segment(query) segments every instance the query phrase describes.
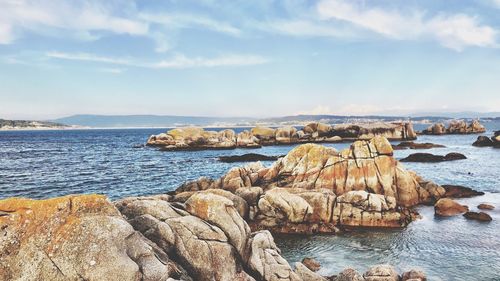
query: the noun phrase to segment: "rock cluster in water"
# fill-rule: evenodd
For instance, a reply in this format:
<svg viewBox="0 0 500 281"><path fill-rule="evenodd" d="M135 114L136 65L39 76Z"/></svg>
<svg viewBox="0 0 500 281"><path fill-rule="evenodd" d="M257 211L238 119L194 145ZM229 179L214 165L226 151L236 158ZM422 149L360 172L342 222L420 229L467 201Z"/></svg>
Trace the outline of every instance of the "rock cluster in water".
<svg viewBox="0 0 500 281"><path fill-rule="evenodd" d="M302 144L267 168L258 163L239 168L234 168L221 178L214 180L205 178L185 184L171 194L142 197L125 198L113 203L99 195L68 196L45 200L14 198L0 200L0 280L206 280L288 281L341 280L425 280L425 275L417 271L404 272L401 276L391 267L386 265L375 266L362 275L349 268L335 277L323 277L316 273L319 265L308 259L292 266L282 257L270 231L292 233L335 232L342 228L362 227L401 227L413 220L417 214L410 207L419 204L431 204L445 196L448 190L434 183L426 181L403 167L392 156L392 147L384 137L376 137L369 141L357 141L341 152L316 144ZM455 195L470 194L457 187L448 189Z"/></svg>
<svg viewBox="0 0 500 281"><path fill-rule="evenodd" d="M473 120L468 124L463 120L455 120L449 123L447 129L443 123L437 123L430 126L426 129L421 132L421 134L430 135L458 134L471 134L484 133L486 130L484 126L477 120Z"/></svg>
<svg viewBox="0 0 500 281"><path fill-rule="evenodd" d="M234 201L243 216L253 229L268 229L277 233L293 233L336 232L339 228L362 227L403 227L414 219L416 215L409 207L419 204L432 204L445 195L446 189L432 182L425 181L414 173L405 169L393 156L393 150L388 140L382 137L376 137L369 141L356 141L349 148L339 152L334 149L316 144L303 144L293 149L284 157L279 159L271 167L265 167L259 163L253 163L244 167L235 167L219 179L202 178L185 184L172 193L174 201L182 203L195 194L216 192Z"/></svg>
<svg viewBox="0 0 500 281"><path fill-rule="evenodd" d="M396 145L393 145L393 149L396 150L403 150L408 148L413 149L423 149L440 148L444 148L445 146L443 145L431 143L416 143L412 141L404 141Z"/></svg>
<svg viewBox="0 0 500 281"><path fill-rule="evenodd" d="M451 152L443 156L444 155L436 155L429 153L417 153L411 154L408 156L400 160L402 162L439 162L450 161L467 159L466 156L460 153L455 152Z"/></svg>
<svg viewBox="0 0 500 281"><path fill-rule="evenodd" d="M147 142L147 145L160 147L165 150L215 149L252 148L268 145L307 143L339 142L345 139L369 139L375 136L383 136L390 139L397 139L401 140L410 139L415 139L416 135L414 131L411 123L378 123L356 124L346 124L333 126L316 122L308 124L298 131L295 127L290 126L282 127L276 129L265 127L257 127L237 133L230 129L219 131L207 131L202 128L194 127L179 128L171 130L165 133L150 136Z"/></svg>
<svg viewBox="0 0 500 281"><path fill-rule="evenodd" d="M489 138L486 136L478 136L477 140L472 144L473 146L482 147L489 147L500 148L500 131L496 131L492 137L490 138Z"/></svg>

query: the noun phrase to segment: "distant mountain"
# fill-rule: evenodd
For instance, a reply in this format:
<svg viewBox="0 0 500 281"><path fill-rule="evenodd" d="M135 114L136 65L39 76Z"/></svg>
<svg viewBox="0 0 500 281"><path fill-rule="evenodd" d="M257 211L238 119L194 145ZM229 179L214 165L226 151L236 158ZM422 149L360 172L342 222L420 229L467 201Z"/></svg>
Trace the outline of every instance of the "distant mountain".
<svg viewBox="0 0 500 281"><path fill-rule="evenodd" d="M55 122L69 125L73 125L89 127L106 128L134 127L138 128L143 127L175 127L193 125L191 126L213 127L220 127L251 126L259 125L270 126L293 125L305 124L309 122L320 122L332 124L364 122L381 121L385 122L404 121L412 121L416 123L441 122L455 118L467 118L465 119L477 118L478 113L470 112L458 113L428 114L405 116L382 116L378 115L362 116L322 115L299 115L257 119L259 118L241 117L211 117L189 116L155 115L76 115L52 120ZM484 114L479 118L487 118L491 116L495 116L495 113Z"/></svg>
<svg viewBox="0 0 500 281"><path fill-rule="evenodd" d="M104 128L133 127L172 127L189 125L198 126L205 126L218 125L222 126L226 125L236 125L243 126L248 125L257 119L250 118L213 117L178 116L162 115L74 115L72 116L52 120L56 122L69 125L75 125L91 127Z"/></svg>
<svg viewBox="0 0 500 281"><path fill-rule="evenodd" d="M52 129L69 128L69 126L63 124L51 122L44 121L22 120L12 120L0 119L0 130L13 130L22 129L26 130L31 129Z"/></svg>

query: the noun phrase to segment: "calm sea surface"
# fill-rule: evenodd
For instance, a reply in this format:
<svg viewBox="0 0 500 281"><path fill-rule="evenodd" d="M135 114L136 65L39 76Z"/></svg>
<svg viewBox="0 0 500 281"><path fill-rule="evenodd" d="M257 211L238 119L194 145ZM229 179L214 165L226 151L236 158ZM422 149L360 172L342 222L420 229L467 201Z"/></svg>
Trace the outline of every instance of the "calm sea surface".
<svg viewBox="0 0 500 281"><path fill-rule="evenodd" d="M322 263L321 274L334 274L351 265L362 272L370 265L381 263L391 263L401 270L417 267L425 271L430 280L500 280L500 149L471 147L477 135L452 135L447 136L421 136L417 141L444 144L447 148L437 148L424 151L439 154L445 154L453 151L465 154L469 159L442 163L403 163L408 168L414 170L424 177L440 184L456 184L468 186L486 192L485 196L460 200L474 211L479 203L493 203L497 209L488 212L494 219L489 224L466 220L461 216L444 219L434 218L432 207L419 207L422 218L404 229L392 231L372 231L339 235L298 236L290 235L276 237L276 241L282 250L282 254L291 262L299 261L306 256L314 257ZM243 165L239 163L218 163L217 157L223 155L234 155L252 152L270 155L284 155L295 146L279 146L254 149L184 152L163 152L153 148L134 148L144 143L149 135L163 132L167 129L113 129L106 130L28 131L0 131L0 198L19 196L34 198L44 198L77 193L103 193L114 199L129 196L163 193L174 189L185 181L196 179L201 176L219 177L232 167ZM486 135L491 136L494 130L500 130L500 123L485 123L488 129ZM395 151L396 158L401 158L417 151L413 150ZM340 150L350 144L327 144ZM272 162L262 162L268 166Z"/></svg>

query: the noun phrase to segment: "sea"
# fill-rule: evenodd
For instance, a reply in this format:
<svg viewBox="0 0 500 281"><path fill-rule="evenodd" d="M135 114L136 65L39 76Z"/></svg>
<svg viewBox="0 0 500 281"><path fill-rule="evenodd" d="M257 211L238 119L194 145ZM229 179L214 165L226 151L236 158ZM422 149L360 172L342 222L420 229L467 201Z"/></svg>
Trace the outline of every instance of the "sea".
<svg viewBox="0 0 500 281"><path fill-rule="evenodd" d="M404 163L405 167L436 183L463 185L487 193L483 196L458 200L475 212L479 203L493 204L496 208L488 212L494 220L490 222L480 222L467 220L461 216L446 218L435 218L432 206L421 206L417 208L422 217L405 228L393 230L367 230L334 235L277 235L275 240L283 255L292 265L306 257L313 257L321 263L320 273L324 275L336 274L349 266L363 273L372 265L386 263L395 266L400 272L413 268L421 269L427 274L428 280L474 280L491 281L500 279L500 149L475 147L471 145L479 135L446 135L442 136L419 136L417 142L431 142L447 146L425 150L425 152L443 155L450 152L461 152L468 159L438 163ZM246 153L256 153L268 155L284 155L296 145L269 146L255 149L247 149L167 152L144 145L150 135L165 132L168 128L149 129L101 129L67 130L0 131L0 199L11 197L24 197L40 199L71 194L94 193L105 194L112 200L130 196L139 196L165 193L175 189L183 183L203 176L218 178L224 174L232 167L244 165L244 163L223 163L217 160L219 156L238 155ZM492 136L494 131L500 130L500 121L483 123L488 129L484 135ZM396 150L395 157L399 159L421 150ZM349 147L350 143L324 144L339 150ZM417 130L423 129L424 125L414 124ZM272 165L271 161L264 161L263 165ZM232 128L238 132L246 128Z"/></svg>

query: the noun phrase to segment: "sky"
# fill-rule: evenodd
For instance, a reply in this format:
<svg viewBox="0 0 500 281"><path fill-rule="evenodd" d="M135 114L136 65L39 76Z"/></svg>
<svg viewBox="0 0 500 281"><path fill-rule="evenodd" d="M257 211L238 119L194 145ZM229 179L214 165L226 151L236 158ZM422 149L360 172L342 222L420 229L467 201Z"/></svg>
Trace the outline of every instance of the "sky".
<svg viewBox="0 0 500 281"><path fill-rule="evenodd" d="M324 114L365 115L372 114L403 115L417 112L500 111L500 0L451 1L447 0L402 0L370 1L352 0L286 1L208 0L122 1L66 0L0 0L0 118L45 120L76 114L151 114L166 115L267 117L300 114Z"/></svg>

